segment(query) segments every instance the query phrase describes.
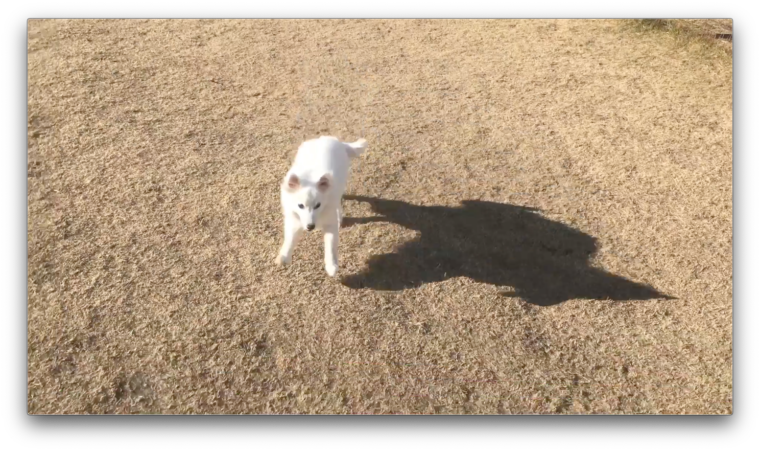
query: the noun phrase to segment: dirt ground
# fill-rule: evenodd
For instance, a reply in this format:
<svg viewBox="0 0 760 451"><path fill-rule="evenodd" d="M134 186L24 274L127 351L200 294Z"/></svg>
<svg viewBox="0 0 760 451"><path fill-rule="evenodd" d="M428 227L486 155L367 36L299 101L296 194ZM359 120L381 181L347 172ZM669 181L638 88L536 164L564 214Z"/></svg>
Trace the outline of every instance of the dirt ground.
<svg viewBox="0 0 760 451"><path fill-rule="evenodd" d="M28 412L35 414L74 413L600 413L727 414L732 412L732 60L725 48L663 29L624 21L512 20L219 20L29 21L28 64ZM370 141L369 151L355 163L344 204L346 219L340 237L340 276L332 280L323 271L321 234L306 235L286 270L272 264L282 239L279 184L300 141L324 134Z"/></svg>

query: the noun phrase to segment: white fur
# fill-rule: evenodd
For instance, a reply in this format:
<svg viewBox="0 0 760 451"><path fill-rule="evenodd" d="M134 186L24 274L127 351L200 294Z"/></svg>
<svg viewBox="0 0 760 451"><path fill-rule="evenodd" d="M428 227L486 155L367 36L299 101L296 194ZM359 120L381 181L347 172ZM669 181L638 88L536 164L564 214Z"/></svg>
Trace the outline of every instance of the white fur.
<svg viewBox="0 0 760 451"><path fill-rule="evenodd" d="M333 277L338 271L338 235L342 214L341 201L346 185L351 160L363 153L367 146L366 140L361 139L353 143L345 143L333 137L323 136L301 143L292 166L283 179L281 186L281 201L284 220L284 242L275 260L277 264L284 265L290 263L293 250L303 232L310 225L324 232L325 256L325 271Z"/></svg>

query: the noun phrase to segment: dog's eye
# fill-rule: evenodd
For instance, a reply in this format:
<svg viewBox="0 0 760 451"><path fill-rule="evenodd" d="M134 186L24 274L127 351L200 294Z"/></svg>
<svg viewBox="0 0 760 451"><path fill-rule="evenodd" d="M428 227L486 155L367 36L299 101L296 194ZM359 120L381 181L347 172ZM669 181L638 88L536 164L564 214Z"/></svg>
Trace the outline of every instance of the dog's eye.
<svg viewBox="0 0 760 451"><path fill-rule="evenodd" d="M321 203L317 203L314 208L314 209L318 209L321 205Z"/></svg>
<svg viewBox="0 0 760 451"><path fill-rule="evenodd" d="M298 207L301 209L305 208L304 207L304 205L302 204L298 204Z"/></svg>

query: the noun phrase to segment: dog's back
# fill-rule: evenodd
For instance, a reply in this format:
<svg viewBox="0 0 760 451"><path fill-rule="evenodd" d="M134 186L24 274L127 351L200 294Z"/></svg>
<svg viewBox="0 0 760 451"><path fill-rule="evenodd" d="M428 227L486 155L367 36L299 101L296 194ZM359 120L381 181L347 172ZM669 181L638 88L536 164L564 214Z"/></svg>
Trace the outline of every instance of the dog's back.
<svg viewBox="0 0 760 451"><path fill-rule="evenodd" d="M336 194L342 195L346 185L350 164L350 160L362 154L367 148L367 140L361 139L353 143L345 143L333 137L323 136L322 137L303 142L297 152L293 165L293 170L300 176L316 182L324 173L331 173L334 181L333 189Z"/></svg>

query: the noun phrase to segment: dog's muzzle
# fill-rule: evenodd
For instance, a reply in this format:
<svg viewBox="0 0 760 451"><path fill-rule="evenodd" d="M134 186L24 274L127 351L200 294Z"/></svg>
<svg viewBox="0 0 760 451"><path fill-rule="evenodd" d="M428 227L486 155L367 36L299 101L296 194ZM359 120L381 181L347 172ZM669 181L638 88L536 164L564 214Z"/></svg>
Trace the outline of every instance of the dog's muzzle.
<svg viewBox="0 0 760 451"><path fill-rule="evenodd" d="M315 224L308 224L306 227L307 230L310 231L314 230L315 226Z"/></svg>

